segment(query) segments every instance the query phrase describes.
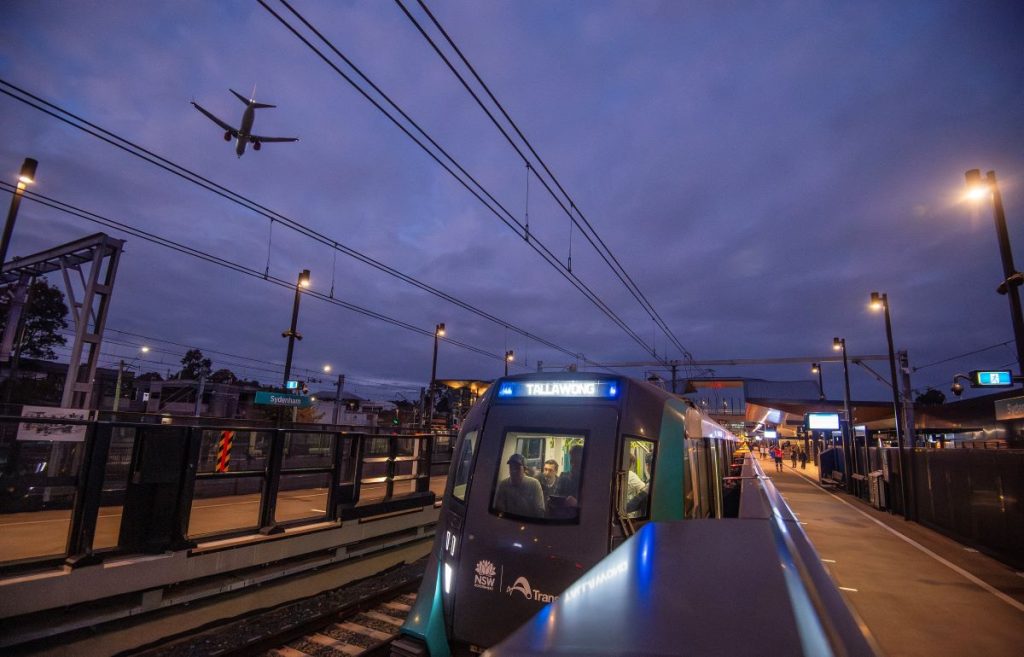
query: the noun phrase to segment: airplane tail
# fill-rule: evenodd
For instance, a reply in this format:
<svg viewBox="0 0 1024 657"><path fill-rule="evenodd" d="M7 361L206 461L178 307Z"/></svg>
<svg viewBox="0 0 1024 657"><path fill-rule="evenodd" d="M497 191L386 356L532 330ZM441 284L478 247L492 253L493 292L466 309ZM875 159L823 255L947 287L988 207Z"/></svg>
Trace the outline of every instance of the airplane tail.
<svg viewBox="0 0 1024 657"><path fill-rule="evenodd" d="M277 106L271 104L259 103L252 101L241 94L237 92L232 89L229 89L242 103L248 105L252 104L253 107L258 109L263 108L274 108Z"/></svg>

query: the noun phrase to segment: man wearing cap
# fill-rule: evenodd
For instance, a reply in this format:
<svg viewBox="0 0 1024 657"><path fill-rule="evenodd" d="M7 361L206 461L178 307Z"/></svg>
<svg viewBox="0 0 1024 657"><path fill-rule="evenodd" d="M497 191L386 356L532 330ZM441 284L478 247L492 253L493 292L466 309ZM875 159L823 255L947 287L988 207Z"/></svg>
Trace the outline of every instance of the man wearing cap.
<svg viewBox="0 0 1024 657"><path fill-rule="evenodd" d="M509 476L501 481L497 487L494 499L494 507L496 511L529 517L544 517L545 513L543 490L540 483L534 478L525 476L525 460L521 454L515 453L508 458Z"/></svg>

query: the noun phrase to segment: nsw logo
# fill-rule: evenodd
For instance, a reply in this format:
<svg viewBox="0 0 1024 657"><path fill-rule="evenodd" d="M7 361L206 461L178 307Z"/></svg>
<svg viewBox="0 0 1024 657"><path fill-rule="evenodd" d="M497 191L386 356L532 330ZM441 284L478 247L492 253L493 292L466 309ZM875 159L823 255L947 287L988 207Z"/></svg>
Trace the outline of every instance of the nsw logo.
<svg viewBox="0 0 1024 657"><path fill-rule="evenodd" d="M497 570L494 564L487 560L481 560L476 564L474 574L474 587L490 591L494 591Z"/></svg>

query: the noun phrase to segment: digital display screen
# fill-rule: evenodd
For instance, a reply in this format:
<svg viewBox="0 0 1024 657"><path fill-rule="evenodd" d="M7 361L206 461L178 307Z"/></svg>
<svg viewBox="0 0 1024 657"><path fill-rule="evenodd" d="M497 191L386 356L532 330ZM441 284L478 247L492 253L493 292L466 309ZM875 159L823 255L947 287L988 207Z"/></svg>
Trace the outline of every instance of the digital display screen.
<svg viewBox="0 0 1024 657"><path fill-rule="evenodd" d="M286 383L286 389L297 389L299 386L299 382L296 380L288 380Z"/></svg>
<svg viewBox="0 0 1024 657"><path fill-rule="evenodd" d="M998 371L978 371L972 372L975 385L980 386L1013 386L1012 371L1004 370Z"/></svg>
<svg viewBox="0 0 1024 657"><path fill-rule="evenodd" d="M558 381L507 381L500 384L498 391L498 398L594 398L613 399L617 398L619 390L619 382L612 380L584 380L578 381L560 380Z"/></svg>
<svg viewBox="0 0 1024 657"><path fill-rule="evenodd" d="M838 413L808 413L806 416L806 424L808 429L815 430L839 430L840 426Z"/></svg>
<svg viewBox="0 0 1024 657"><path fill-rule="evenodd" d="M777 431L771 430L765 430L763 434L765 439L777 439L778 436Z"/></svg>

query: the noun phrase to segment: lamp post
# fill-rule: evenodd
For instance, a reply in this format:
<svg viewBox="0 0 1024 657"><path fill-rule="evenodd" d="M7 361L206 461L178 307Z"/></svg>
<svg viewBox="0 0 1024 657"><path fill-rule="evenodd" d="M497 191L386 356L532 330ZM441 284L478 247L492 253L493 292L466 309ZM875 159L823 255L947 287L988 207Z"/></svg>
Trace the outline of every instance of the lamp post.
<svg viewBox="0 0 1024 657"><path fill-rule="evenodd" d="M854 450L853 445L852 416L850 406L850 390L847 354L845 338L835 337L833 343L833 350L842 350L844 374L844 400L845 422L843 434L844 438L844 456L848 459L847 476L847 491L853 493L852 475Z"/></svg>
<svg viewBox="0 0 1024 657"><path fill-rule="evenodd" d="M822 376L821 367L820 363L812 363L811 372L818 375L819 391L819 400L821 401L825 400L825 395L823 389L823 381Z"/></svg>
<svg viewBox="0 0 1024 657"><path fill-rule="evenodd" d="M504 362L504 375L508 376L509 363L514 361L514 350L508 350L505 355Z"/></svg>
<svg viewBox="0 0 1024 657"><path fill-rule="evenodd" d="M16 190L12 197L0 245L0 265L6 262L6 258L22 197L26 186L35 182L35 176L38 163L35 159L25 157L20 172Z"/></svg>
<svg viewBox="0 0 1024 657"><path fill-rule="evenodd" d="M972 169L965 173L969 198L979 201L988 196L992 201L995 225L1003 269L1004 279L996 289L1001 294L1006 294L1009 298L1012 325L1014 334L1018 360L1018 375L1024 375L1024 321L1018 288L1024 281L1024 276L1015 269L1007 230L1004 210L995 172L989 170L983 180L980 170Z"/></svg>
<svg viewBox="0 0 1024 657"><path fill-rule="evenodd" d="M430 427L433 418L437 359L438 353L439 339L445 336L445 323L440 323L435 326L433 351L432 368L430 382L428 393L428 402L429 408L426 415L428 419L427 426Z"/></svg>
<svg viewBox="0 0 1024 657"><path fill-rule="evenodd" d="M339 420L341 399L341 395L345 379L345 374L338 374L335 401L332 418L332 424L337 425ZM332 369L331 365L327 364L323 368L324 373L330 373Z"/></svg>
<svg viewBox="0 0 1024 657"><path fill-rule="evenodd" d="M119 364L118 374L115 387L115 395L112 410L115 414L118 410L121 396L122 381L123 375L126 365L124 359L120 359ZM141 354L134 357L127 365L127 367L131 367L138 358L140 358L142 354L148 353L150 347L146 346L141 346L139 350Z"/></svg>
<svg viewBox="0 0 1024 657"><path fill-rule="evenodd" d="M297 331L297 321L302 289L310 286L310 271L305 269L299 274L296 285L290 328L289 330L282 332L282 337L287 338L288 343L284 374L284 381L283 385L285 388L290 377L295 339L301 340L302 336Z"/></svg>
<svg viewBox="0 0 1024 657"><path fill-rule="evenodd" d="M901 492L905 519L910 519L910 507L908 499L908 480L910 475L907 468L907 461L905 449L909 441L911 449L913 445L913 439L906 435L907 426L901 426L900 419L900 391L897 376L896 358L891 326L890 307L886 293L871 292L871 309L884 311L885 324L892 386L895 425L900 471Z"/></svg>

